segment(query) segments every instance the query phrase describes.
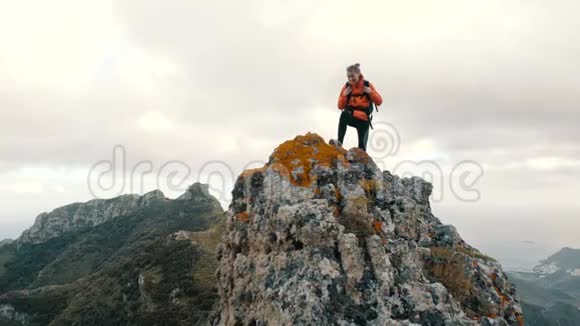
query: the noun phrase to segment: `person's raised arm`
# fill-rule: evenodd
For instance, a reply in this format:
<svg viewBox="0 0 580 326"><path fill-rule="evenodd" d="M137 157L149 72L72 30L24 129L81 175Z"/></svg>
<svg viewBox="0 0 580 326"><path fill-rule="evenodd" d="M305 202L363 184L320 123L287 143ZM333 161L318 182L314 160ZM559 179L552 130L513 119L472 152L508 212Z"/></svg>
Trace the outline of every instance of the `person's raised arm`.
<svg viewBox="0 0 580 326"><path fill-rule="evenodd" d="M338 107L341 111L342 110L346 107L347 103L347 95L352 91L350 86L348 87L345 85L344 85L341 90L339 95L338 102Z"/></svg>

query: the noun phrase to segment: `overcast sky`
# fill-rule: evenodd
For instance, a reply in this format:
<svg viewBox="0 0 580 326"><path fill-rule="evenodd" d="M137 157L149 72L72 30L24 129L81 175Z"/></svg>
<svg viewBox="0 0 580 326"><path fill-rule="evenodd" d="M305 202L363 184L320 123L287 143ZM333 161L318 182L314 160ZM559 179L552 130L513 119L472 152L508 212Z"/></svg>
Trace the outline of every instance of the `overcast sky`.
<svg viewBox="0 0 580 326"><path fill-rule="evenodd" d="M436 187L438 199L433 210L445 222L455 224L466 239L492 254L501 255L510 250L546 252L564 245L580 246L580 190L580 39L577 1L520 0L360 1L107 1L0 1L0 233L0 237L15 237L33 222L37 214L71 202L92 199L86 183L89 168L98 161L111 159L114 145L123 145L129 168L141 160L149 160L156 170L171 160L186 162L194 172L191 181L200 179L196 173L207 161L225 161L236 175L247 165L266 160L276 144L311 130L327 138L335 137L338 114L336 103L347 65L360 61L363 73L383 95L384 102L375 119L394 126L401 140L398 152L382 160L384 151L374 145L370 151L383 168L399 172L402 161L431 161L440 166L446 177ZM481 196L477 202L466 202L451 193L449 172L466 159L477 163L485 172L475 185ZM347 133L347 146L356 144L355 131ZM156 187L150 181L145 190ZM169 190L169 197L180 193Z"/></svg>

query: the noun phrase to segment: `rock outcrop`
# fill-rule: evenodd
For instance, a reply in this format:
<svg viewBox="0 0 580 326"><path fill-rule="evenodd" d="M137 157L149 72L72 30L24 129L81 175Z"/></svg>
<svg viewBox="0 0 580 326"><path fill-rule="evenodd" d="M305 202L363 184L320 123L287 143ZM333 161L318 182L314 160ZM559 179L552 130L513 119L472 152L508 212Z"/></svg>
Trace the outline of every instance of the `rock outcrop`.
<svg viewBox="0 0 580 326"><path fill-rule="evenodd" d="M452 226L443 224L431 212L429 198L432 186L419 178L398 178L387 171L381 172L367 154L357 149L346 150L329 145L318 135L310 133L279 145L263 168L245 171L237 180L228 214L226 234L218 252L219 266L217 273L220 301L211 324L219 325L524 325L518 297L499 264L464 242Z"/></svg>
<svg viewBox="0 0 580 326"><path fill-rule="evenodd" d="M125 195L111 199L96 199L83 203L75 203L60 207L55 209L49 213L42 213L38 215L33 226L26 230L22 234L17 240L20 243L41 243L71 231L75 231L92 227L102 224L115 218L132 214L143 208L147 207L153 202L166 199L163 193L159 190L155 190L141 196L134 194Z"/></svg>

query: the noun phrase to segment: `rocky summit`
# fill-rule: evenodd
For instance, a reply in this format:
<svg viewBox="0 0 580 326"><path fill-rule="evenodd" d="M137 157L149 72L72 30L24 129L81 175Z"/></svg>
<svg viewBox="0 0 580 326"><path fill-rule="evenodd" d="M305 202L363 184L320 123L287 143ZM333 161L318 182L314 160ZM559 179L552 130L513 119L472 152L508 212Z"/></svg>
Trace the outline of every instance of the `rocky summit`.
<svg viewBox="0 0 580 326"><path fill-rule="evenodd" d="M224 239L218 250L219 265L217 273L220 299L210 323L215 325L524 325L522 311L515 289L498 263L464 242L453 226L443 224L431 212L429 198L433 186L419 178L399 178L386 171L381 172L370 157L359 149L344 150L328 144L316 134L309 133L279 145L263 168L245 171L237 180L227 218L227 227Z"/></svg>

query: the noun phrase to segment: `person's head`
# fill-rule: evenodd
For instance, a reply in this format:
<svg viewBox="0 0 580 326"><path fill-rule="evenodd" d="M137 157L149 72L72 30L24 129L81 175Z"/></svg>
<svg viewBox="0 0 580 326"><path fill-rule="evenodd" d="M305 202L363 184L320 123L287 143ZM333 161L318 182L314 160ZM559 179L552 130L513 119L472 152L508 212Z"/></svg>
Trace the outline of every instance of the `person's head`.
<svg viewBox="0 0 580 326"><path fill-rule="evenodd" d="M351 83L357 83L361 75L360 66L359 62L354 64L347 67L347 75L348 81Z"/></svg>

